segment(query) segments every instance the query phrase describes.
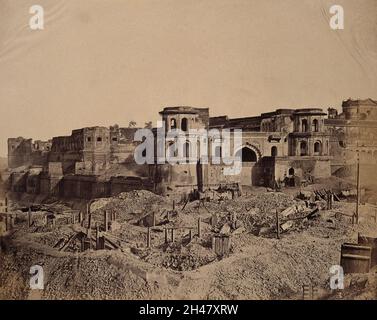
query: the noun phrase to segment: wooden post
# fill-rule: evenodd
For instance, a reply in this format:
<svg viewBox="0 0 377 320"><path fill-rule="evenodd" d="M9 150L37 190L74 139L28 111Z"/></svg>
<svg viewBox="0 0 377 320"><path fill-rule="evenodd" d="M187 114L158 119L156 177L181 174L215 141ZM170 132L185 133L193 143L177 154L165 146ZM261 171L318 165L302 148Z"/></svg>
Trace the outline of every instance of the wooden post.
<svg viewBox="0 0 377 320"><path fill-rule="evenodd" d="M83 219L83 215L81 210L79 213L79 223L82 223Z"/></svg>
<svg viewBox="0 0 377 320"><path fill-rule="evenodd" d="M8 231L9 230L8 221L8 215L5 215L5 231Z"/></svg>
<svg viewBox="0 0 377 320"><path fill-rule="evenodd" d="M303 300L310 300L311 295L310 292L310 286L306 284L304 284L303 287Z"/></svg>
<svg viewBox="0 0 377 320"><path fill-rule="evenodd" d="M89 244L89 249L92 249L92 245L91 234L91 228L88 228L87 231L87 237Z"/></svg>
<svg viewBox="0 0 377 320"><path fill-rule="evenodd" d="M173 210L175 210L175 200L173 200Z"/></svg>
<svg viewBox="0 0 377 320"><path fill-rule="evenodd" d="M85 250L85 237L82 237L81 242L81 251L84 252Z"/></svg>
<svg viewBox="0 0 377 320"><path fill-rule="evenodd" d="M90 213L89 212L88 219L88 229L91 229L92 223L92 218Z"/></svg>
<svg viewBox="0 0 377 320"><path fill-rule="evenodd" d="M156 226L156 221L155 212L152 213L153 223L152 221L153 227Z"/></svg>
<svg viewBox="0 0 377 320"><path fill-rule="evenodd" d="M100 249L99 236L99 225L97 221L96 223L96 250L100 250L101 248Z"/></svg>
<svg viewBox="0 0 377 320"><path fill-rule="evenodd" d="M151 236L150 227L148 227L147 230L147 248L150 248L151 244Z"/></svg>
<svg viewBox="0 0 377 320"><path fill-rule="evenodd" d="M168 243L168 228L165 228L165 243Z"/></svg>
<svg viewBox="0 0 377 320"><path fill-rule="evenodd" d="M280 229L279 214L277 209L276 211L276 225L277 235L277 239L280 239Z"/></svg>
<svg viewBox="0 0 377 320"><path fill-rule="evenodd" d="M104 231L107 232L108 230L108 223L109 225L108 220L108 213L106 209L104 212Z"/></svg>
<svg viewBox="0 0 377 320"><path fill-rule="evenodd" d="M171 212L167 211L167 220L169 223L170 219L170 213Z"/></svg>
<svg viewBox="0 0 377 320"><path fill-rule="evenodd" d="M198 221L198 236L200 239L201 235L201 220L199 216Z"/></svg>
<svg viewBox="0 0 377 320"><path fill-rule="evenodd" d="M73 211L72 216L72 224L75 224L76 223L75 214Z"/></svg>
<svg viewBox="0 0 377 320"><path fill-rule="evenodd" d="M9 212L8 211L8 199L9 198L5 197L5 213Z"/></svg>
<svg viewBox="0 0 377 320"><path fill-rule="evenodd" d="M312 286L312 300L316 300L318 297L318 288L314 286Z"/></svg>
<svg viewBox="0 0 377 320"><path fill-rule="evenodd" d="M29 207L28 214L28 226L30 229L31 225L31 207Z"/></svg>
<svg viewBox="0 0 377 320"><path fill-rule="evenodd" d="M189 240L191 243L192 239L192 229L190 229L189 232Z"/></svg>
<svg viewBox="0 0 377 320"><path fill-rule="evenodd" d="M174 242L174 228L171 228L171 242Z"/></svg>
<svg viewBox="0 0 377 320"><path fill-rule="evenodd" d="M359 213L360 195L360 163L359 154L359 150L357 150L357 191L356 208L356 224L360 223L359 222Z"/></svg>

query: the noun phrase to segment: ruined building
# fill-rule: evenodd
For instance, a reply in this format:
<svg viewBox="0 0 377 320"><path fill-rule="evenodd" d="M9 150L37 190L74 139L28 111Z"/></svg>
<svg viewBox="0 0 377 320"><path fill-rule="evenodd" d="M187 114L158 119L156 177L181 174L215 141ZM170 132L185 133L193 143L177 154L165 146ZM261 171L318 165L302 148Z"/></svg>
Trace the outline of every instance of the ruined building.
<svg viewBox="0 0 377 320"><path fill-rule="evenodd" d="M248 186L256 185L273 187L276 181L282 181L289 177L297 177L302 180L323 177L329 177L331 173L331 158L329 148L329 134L324 124L325 113L320 109L280 109L257 117L230 119L226 116L210 118L207 109L203 109L187 107L166 108L160 112L167 131L176 129L180 129L183 133L188 132L190 128L197 129L228 129L232 132L236 129L242 129L242 146L234 152L239 155L242 160L242 167L241 174L235 175L224 175L225 163L216 164L210 161L216 149L211 147L207 152L210 160L207 164L184 164L174 165L170 164L156 165L151 177L162 193L167 193L171 190L181 189L186 190L202 186L206 189L215 188L222 184L236 183ZM197 145L192 147L192 141L186 140L187 148L201 148ZM168 150L169 145L165 145Z"/></svg>
<svg viewBox="0 0 377 320"><path fill-rule="evenodd" d="M208 164L199 160L195 163L181 163L176 165L167 163L136 165L134 161L134 150L141 143L133 140L137 128L101 127L93 127L74 130L70 136L57 137L45 142L22 138L8 139L8 171L5 175L8 189L17 192L84 198L104 197L132 189L145 188L164 194L179 192L185 192L196 189L209 190L225 184L274 187L283 183L290 185L297 185L303 182L310 182L317 178L327 178L343 166L355 164L355 158L358 150L362 162L373 164L377 161L377 102L372 100L349 100L342 103L342 112L338 114L337 109L329 108L327 113L318 108L292 109L280 109L253 117L231 119L226 116L210 117L208 108L178 107L164 108L160 113L166 132L179 129L184 140L190 129L229 129L231 135L238 129L242 130L242 145L235 151L242 161L241 173L236 175L223 174L228 165L211 161L214 155L221 155L221 138L215 138L220 141L209 141L207 153L209 158ZM197 142L190 137L185 144L183 157L187 157L191 148L201 149L199 137ZM166 141L164 148L167 154L176 152L171 148L171 141Z"/></svg>

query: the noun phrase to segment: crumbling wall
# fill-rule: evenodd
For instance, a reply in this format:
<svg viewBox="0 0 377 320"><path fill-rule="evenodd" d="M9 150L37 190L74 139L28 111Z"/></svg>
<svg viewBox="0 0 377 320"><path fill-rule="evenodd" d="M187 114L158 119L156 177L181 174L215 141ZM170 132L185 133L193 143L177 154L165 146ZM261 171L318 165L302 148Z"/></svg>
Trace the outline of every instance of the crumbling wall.
<svg viewBox="0 0 377 320"><path fill-rule="evenodd" d="M310 176L314 178L327 178L331 176L331 167L330 158L326 159L309 159L292 158L288 159L276 159L275 166L275 179L278 181L283 181L286 177L290 176L290 172L293 172L295 176L297 176L303 179L308 179Z"/></svg>
<svg viewBox="0 0 377 320"><path fill-rule="evenodd" d="M107 197L110 195L108 182L104 181L98 181L97 176L85 176L72 175L68 176L65 176L62 181L63 185L63 190L62 190L64 198L94 199L93 198Z"/></svg>
<svg viewBox="0 0 377 320"><path fill-rule="evenodd" d="M37 165L43 165L47 163L48 154L51 146L51 142L35 141L37 142L33 143L32 139L26 139L22 137L16 138L8 138L8 168L12 169L17 168L22 166Z"/></svg>

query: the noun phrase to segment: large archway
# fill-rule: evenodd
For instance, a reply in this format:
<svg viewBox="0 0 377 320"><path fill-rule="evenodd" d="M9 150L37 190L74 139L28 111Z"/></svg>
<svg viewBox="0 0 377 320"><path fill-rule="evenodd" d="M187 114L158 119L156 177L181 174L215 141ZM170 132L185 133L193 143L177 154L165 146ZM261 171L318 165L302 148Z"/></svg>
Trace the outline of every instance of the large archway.
<svg viewBox="0 0 377 320"><path fill-rule="evenodd" d="M240 175L240 181L241 185L248 186L252 186L255 179L253 177L253 172L255 171L254 167L255 167L261 155L260 154L258 149L252 146L246 145L245 145L235 153L235 156L240 158L242 163L242 167Z"/></svg>
<svg viewBox="0 0 377 320"><path fill-rule="evenodd" d="M255 151L248 147L243 147L243 148L238 151L237 150L236 157L240 157L242 162L257 162L257 155Z"/></svg>

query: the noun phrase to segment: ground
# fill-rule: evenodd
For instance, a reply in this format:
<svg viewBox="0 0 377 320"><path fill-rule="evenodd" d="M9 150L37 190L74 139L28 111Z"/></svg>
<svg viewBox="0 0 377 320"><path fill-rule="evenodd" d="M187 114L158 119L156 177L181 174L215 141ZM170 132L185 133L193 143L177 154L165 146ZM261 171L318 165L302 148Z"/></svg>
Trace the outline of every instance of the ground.
<svg viewBox="0 0 377 320"><path fill-rule="evenodd" d="M311 217L303 218L313 210L305 207L305 202L296 198L299 189L290 189L283 192L268 192L263 188L252 190L243 190L244 195L233 200L219 195L200 206L198 201L188 203L183 210L184 203L176 203L176 210L172 211L173 201L146 191L135 191L107 199L98 199L91 204L92 219L102 227L104 220L104 210L116 213L116 221L113 225L114 230L107 232L105 236L117 246L111 250L88 250L80 253L80 243L72 243L65 250L61 250L62 244L73 235L85 229L77 223L73 224L62 218L56 222L56 227L45 227L43 220L46 209L56 211L56 217L71 217L67 214L69 207L84 210L83 203L72 201L50 203L39 208L32 214L34 223L30 229L27 225L27 212L17 211L16 228L4 239L5 243L0 262L0 299L302 299L303 285L315 286L318 290L317 298L328 299L377 299L376 269L367 274L346 275L346 290L335 292L329 290L330 266L340 264L340 249L343 242L357 242L358 233L376 236L377 228L373 210L366 206L361 209L360 224L353 224L349 215L355 210L355 204L346 200L336 201L331 211L324 208L322 201L317 201L320 211ZM217 256L211 246L211 236L222 233L231 236L230 253L222 257ZM29 290L30 266L40 264L44 270L44 290ZM295 219L277 240L276 227L276 208L281 215L281 224L285 223L284 210L292 206L298 209L293 215ZM156 226L151 228L151 248L146 247L149 213L155 213ZM176 228L174 242L165 243L165 228ZM201 238L197 234L197 225L199 216L201 220ZM189 233L190 227L192 232L190 241Z"/></svg>

